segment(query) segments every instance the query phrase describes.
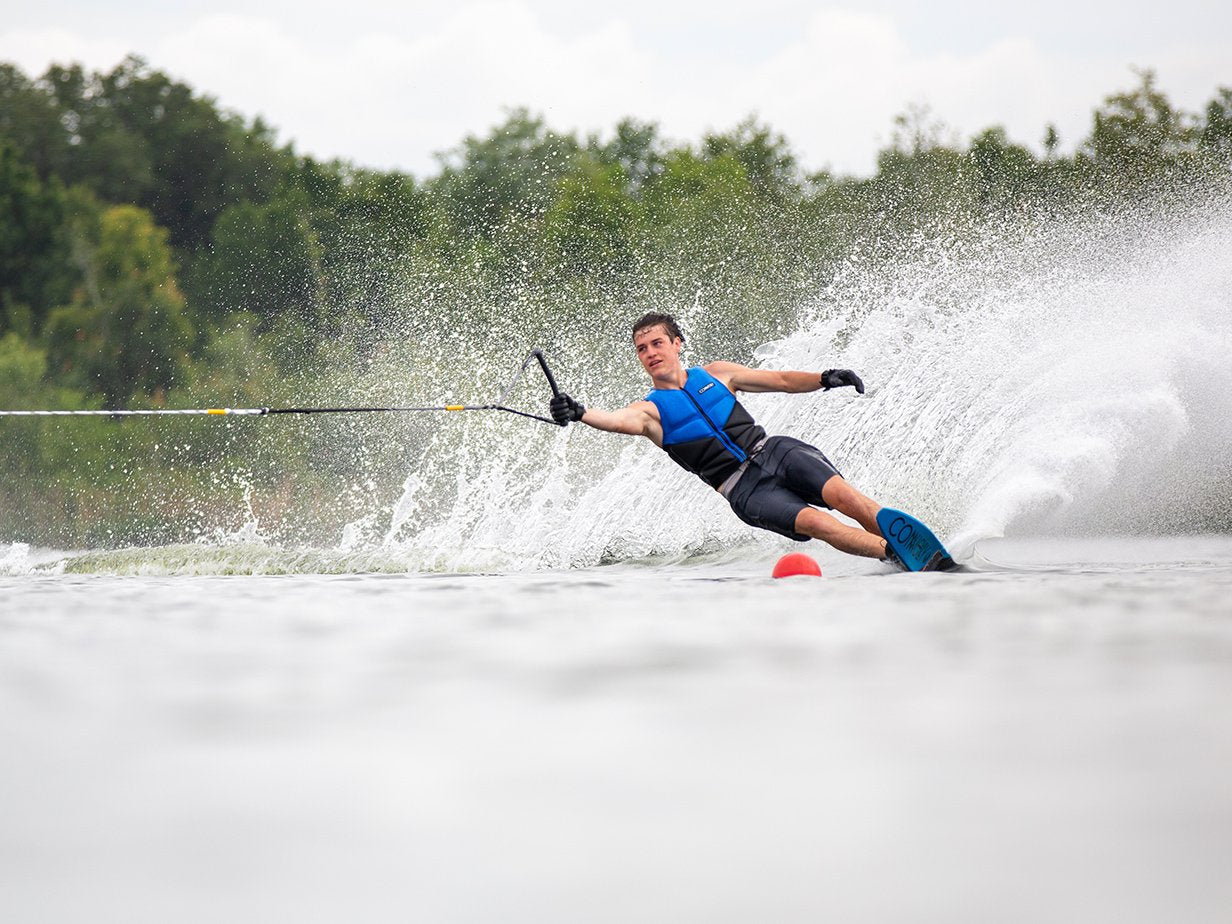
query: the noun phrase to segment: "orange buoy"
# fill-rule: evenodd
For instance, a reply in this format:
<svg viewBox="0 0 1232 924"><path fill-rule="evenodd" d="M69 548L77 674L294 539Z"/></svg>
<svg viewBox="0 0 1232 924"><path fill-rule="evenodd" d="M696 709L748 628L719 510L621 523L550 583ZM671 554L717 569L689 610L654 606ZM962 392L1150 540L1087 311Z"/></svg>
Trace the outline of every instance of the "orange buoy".
<svg viewBox="0 0 1232 924"><path fill-rule="evenodd" d="M802 553L790 553L780 558L774 568L772 574L772 578L781 578L795 576L812 576L821 577L822 573L819 564L811 557Z"/></svg>

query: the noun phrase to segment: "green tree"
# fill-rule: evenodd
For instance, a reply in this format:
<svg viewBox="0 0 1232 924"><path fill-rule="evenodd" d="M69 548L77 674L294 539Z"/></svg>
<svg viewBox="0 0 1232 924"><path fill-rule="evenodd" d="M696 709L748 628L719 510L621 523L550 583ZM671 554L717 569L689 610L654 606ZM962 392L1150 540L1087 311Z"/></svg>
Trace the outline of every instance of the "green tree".
<svg viewBox="0 0 1232 924"><path fill-rule="evenodd" d="M416 245L426 237L430 226L428 196L412 177L400 173L362 170L346 167L339 197L330 208L328 225L321 230L332 327L336 329L352 321L381 325L390 319L400 267L404 267Z"/></svg>
<svg viewBox="0 0 1232 924"><path fill-rule="evenodd" d="M388 289L389 270L428 230L426 198L410 176L359 170L338 162L323 163L303 157L268 202L243 201L226 208L214 225L209 251L196 259L189 280L193 303L200 317L216 325L235 312L248 312L260 318L263 331L283 316L319 334L334 335L350 322L379 315Z"/></svg>
<svg viewBox="0 0 1232 924"><path fill-rule="evenodd" d="M64 225L66 215L64 193L58 182L40 183L33 167L21 161L12 147L0 138L0 333L13 328L31 336L39 331L48 310L68 297L74 275L70 264Z"/></svg>
<svg viewBox="0 0 1232 924"><path fill-rule="evenodd" d="M49 362L54 373L79 382L102 395L115 406L141 391L158 400L180 379L192 333L174 275L172 257L165 230L156 225L147 211L131 205L105 207L97 217L82 214L77 221L77 248L84 279L69 305L52 311L48 321Z"/></svg>
<svg viewBox="0 0 1232 924"><path fill-rule="evenodd" d="M213 229L211 250L198 272L204 277L195 285L204 301L197 309L216 323L232 312L248 312L262 319L264 327L285 313L305 322L314 323L323 309L325 300L321 242L313 225L311 205L303 191L289 187L265 205L246 201L228 207L219 217Z"/></svg>
<svg viewBox="0 0 1232 924"><path fill-rule="evenodd" d="M778 200L798 198L802 191L800 172L797 161L784 136L775 132L768 126L760 124L755 116L749 115L728 133L708 134L703 141L704 154L711 160L728 154L742 165L753 191L760 196Z"/></svg>
<svg viewBox="0 0 1232 924"><path fill-rule="evenodd" d="M394 249L403 249L409 240L424 237L428 231L427 196L411 176L395 172L347 169L341 195L333 206L341 233L351 236L357 233L368 242Z"/></svg>
<svg viewBox="0 0 1232 924"><path fill-rule="evenodd" d="M674 150L665 156L662 170L647 186L643 195L648 217L657 224L681 223L710 214L722 214L732 207L742 210L748 206L753 191L745 168L731 153L703 159L689 150Z"/></svg>
<svg viewBox="0 0 1232 924"><path fill-rule="evenodd" d="M0 335L0 408L25 409L72 409L87 406L84 396L75 390L49 386L46 380L47 358L45 350L14 332ZM16 475L41 475L52 467L52 457L58 448L53 444L39 420L8 419L3 424L4 439L0 439L0 470L9 475L0 479L0 492L7 488L17 493L25 493Z"/></svg>
<svg viewBox="0 0 1232 924"><path fill-rule="evenodd" d="M624 173L628 193L636 198L647 182L663 170L663 152L657 124L626 118L617 123L614 135L609 141L603 142L593 136L589 139L587 147L589 155L600 164L617 164Z"/></svg>
<svg viewBox="0 0 1232 924"><path fill-rule="evenodd" d="M541 216L555 199L557 182L568 172L579 149L576 139L550 131L540 116L533 116L525 109L516 109L484 139L469 135L460 147L442 158L442 171L431 187L453 227L465 234L491 234L511 219L522 220Z"/></svg>
<svg viewBox="0 0 1232 924"><path fill-rule="evenodd" d="M1083 152L1098 174L1130 181L1141 181L1176 168L1194 151L1199 135L1193 117L1173 107L1165 94L1156 87L1154 71L1140 70L1138 85L1130 91L1110 95L1094 114L1092 133L1083 146Z"/></svg>
<svg viewBox="0 0 1232 924"><path fill-rule="evenodd" d="M560 264L575 274L599 275L629 269L633 258L634 238L639 222L639 210L636 203L626 194L627 176L620 164L602 164L583 156L571 172L560 181L556 200L549 209L544 220L544 237L555 250Z"/></svg>
<svg viewBox="0 0 1232 924"><path fill-rule="evenodd" d="M40 82L52 100L63 133L49 169L68 184L81 184L106 201L144 203L149 201L155 187L154 166L142 138L124 123L107 97L101 75L87 73L80 65L52 65Z"/></svg>
<svg viewBox="0 0 1232 924"><path fill-rule="evenodd" d="M54 65L33 85L10 67L0 72L1 131L9 135L45 178L54 174L68 184L83 184L105 201L134 203L152 211L158 223L168 228L172 244L189 251L203 244L217 215L229 204L245 199L266 200L294 161L290 150L276 148L271 130L259 119L250 124L220 110L212 99L150 67L141 59L132 55L108 73L88 73L79 65Z"/></svg>
<svg viewBox="0 0 1232 924"><path fill-rule="evenodd" d="M1010 142L1004 128L997 126L986 130L972 140L967 156L972 166L977 198L986 207L1021 204L1038 192L1036 181L1038 177L1037 163L1031 153L1024 147Z"/></svg>
<svg viewBox="0 0 1232 924"><path fill-rule="evenodd" d="M1045 155L1048 160L1054 160L1060 143L1060 136L1054 123L1048 123L1045 128L1044 136L1042 140L1045 151Z"/></svg>
<svg viewBox="0 0 1232 924"><path fill-rule="evenodd" d="M1207 104L1205 112L1206 117L1200 136L1201 143L1204 148L1222 158L1232 157L1232 88L1221 87L1214 98Z"/></svg>
<svg viewBox="0 0 1232 924"><path fill-rule="evenodd" d="M862 203L857 208L878 225L878 231L909 230L970 211L976 193L968 175L972 165L970 159L954 144L947 141L948 130L944 123L934 119L928 107L913 106L894 118L890 146L878 153L876 175L868 181L855 184L856 200Z"/></svg>
<svg viewBox="0 0 1232 924"><path fill-rule="evenodd" d="M37 172L40 179L46 181L63 167L66 159L67 137L54 99L46 90L29 79L16 67L7 63L0 63L0 138L6 139Z"/></svg>

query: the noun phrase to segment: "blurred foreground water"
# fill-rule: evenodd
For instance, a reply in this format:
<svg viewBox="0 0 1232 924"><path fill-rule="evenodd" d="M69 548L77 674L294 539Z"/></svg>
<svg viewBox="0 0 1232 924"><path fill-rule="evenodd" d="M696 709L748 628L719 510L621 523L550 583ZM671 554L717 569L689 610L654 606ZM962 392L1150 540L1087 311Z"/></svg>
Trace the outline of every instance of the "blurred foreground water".
<svg viewBox="0 0 1232 924"><path fill-rule="evenodd" d="M1006 566L966 575L900 575L816 548L827 577L770 581L767 554L677 565L637 564L529 574L159 577L26 573L0 578L0 899L6 921L273 921L1227 921L1232 894L1232 537L987 541L976 557Z"/></svg>

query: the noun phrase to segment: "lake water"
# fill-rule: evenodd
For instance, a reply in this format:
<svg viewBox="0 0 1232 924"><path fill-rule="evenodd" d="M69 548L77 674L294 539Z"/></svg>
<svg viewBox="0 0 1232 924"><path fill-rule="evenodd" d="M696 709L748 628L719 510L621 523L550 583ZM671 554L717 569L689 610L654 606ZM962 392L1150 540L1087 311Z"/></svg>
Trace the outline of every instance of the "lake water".
<svg viewBox="0 0 1232 924"><path fill-rule="evenodd" d="M0 905L9 921L972 921L1228 921L1232 889L1232 538L984 541L977 546L975 574L901 575L815 547L827 576L773 581L766 553L520 574L155 576L165 551L131 552L86 574L62 573L55 554L10 549L0 590Z"/></svg>
<svg viewBox="0 0 1232 924"><path fill-rule="evenodd" d="M827 576L771 581L770 566L793 543L744 528L721 500L643 441L483 413L436 418L211 420L181 448L266 426L264 448L213 473L216 491L148 503L161 470L130 477L133 530L148 522L183 545L64 553L28 548L40 510L0 526L0 914L4 921L590 922L1226 922L1232 919L1232 354L1232 199L1224 191L1134 212L921 239L907 252L851 254L769 343L735 351L704 277L687 303L639 304L575 315L574 306L500 305L486 340L461 344L434 307L382 343L382 361L323 383L340 395L403 393L399 403L488 402L532 345L546 349L562 385L591 407L622 406L645 390L625 325L650 307L677 312L689 334L688 363L724 358L780 369L855 368L869 391L748 395L746 405L766 430L814 442L868 495L921 517L974 572L960 575L903 575L811 545ZM542 414L547 384L529 374L508 401ZM310 459L317 481L298 486L281 461Z"/></svg>

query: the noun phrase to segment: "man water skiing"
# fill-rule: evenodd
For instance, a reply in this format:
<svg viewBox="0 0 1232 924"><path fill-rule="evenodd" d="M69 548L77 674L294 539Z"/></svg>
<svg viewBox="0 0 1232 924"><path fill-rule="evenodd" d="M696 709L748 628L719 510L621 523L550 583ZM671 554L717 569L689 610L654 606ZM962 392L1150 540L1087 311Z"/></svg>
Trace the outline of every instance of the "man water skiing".
<svg viewBox="0 0 1232 924"><path fill-rule="evenodd" d="M666 451L672 459L720 492L743 522L801 541L816 538L850 554L899 562L876 523L880 505L848 484L822 452L805 442L786 436L768 437L734 396L737 391L800 393L849 386L864 394L862 379L849 369L814 372L758 370L722 360L686 370L679 360L685 337L671 315L650 312L633 324L633 342L639 359L655 385L647 397L615 412L585 407L565 393L550 401L552 418L562 426L577 420L602 431L644 436ZM817 507L837 510L859 523L862 528L850 527Z"/></svg>

